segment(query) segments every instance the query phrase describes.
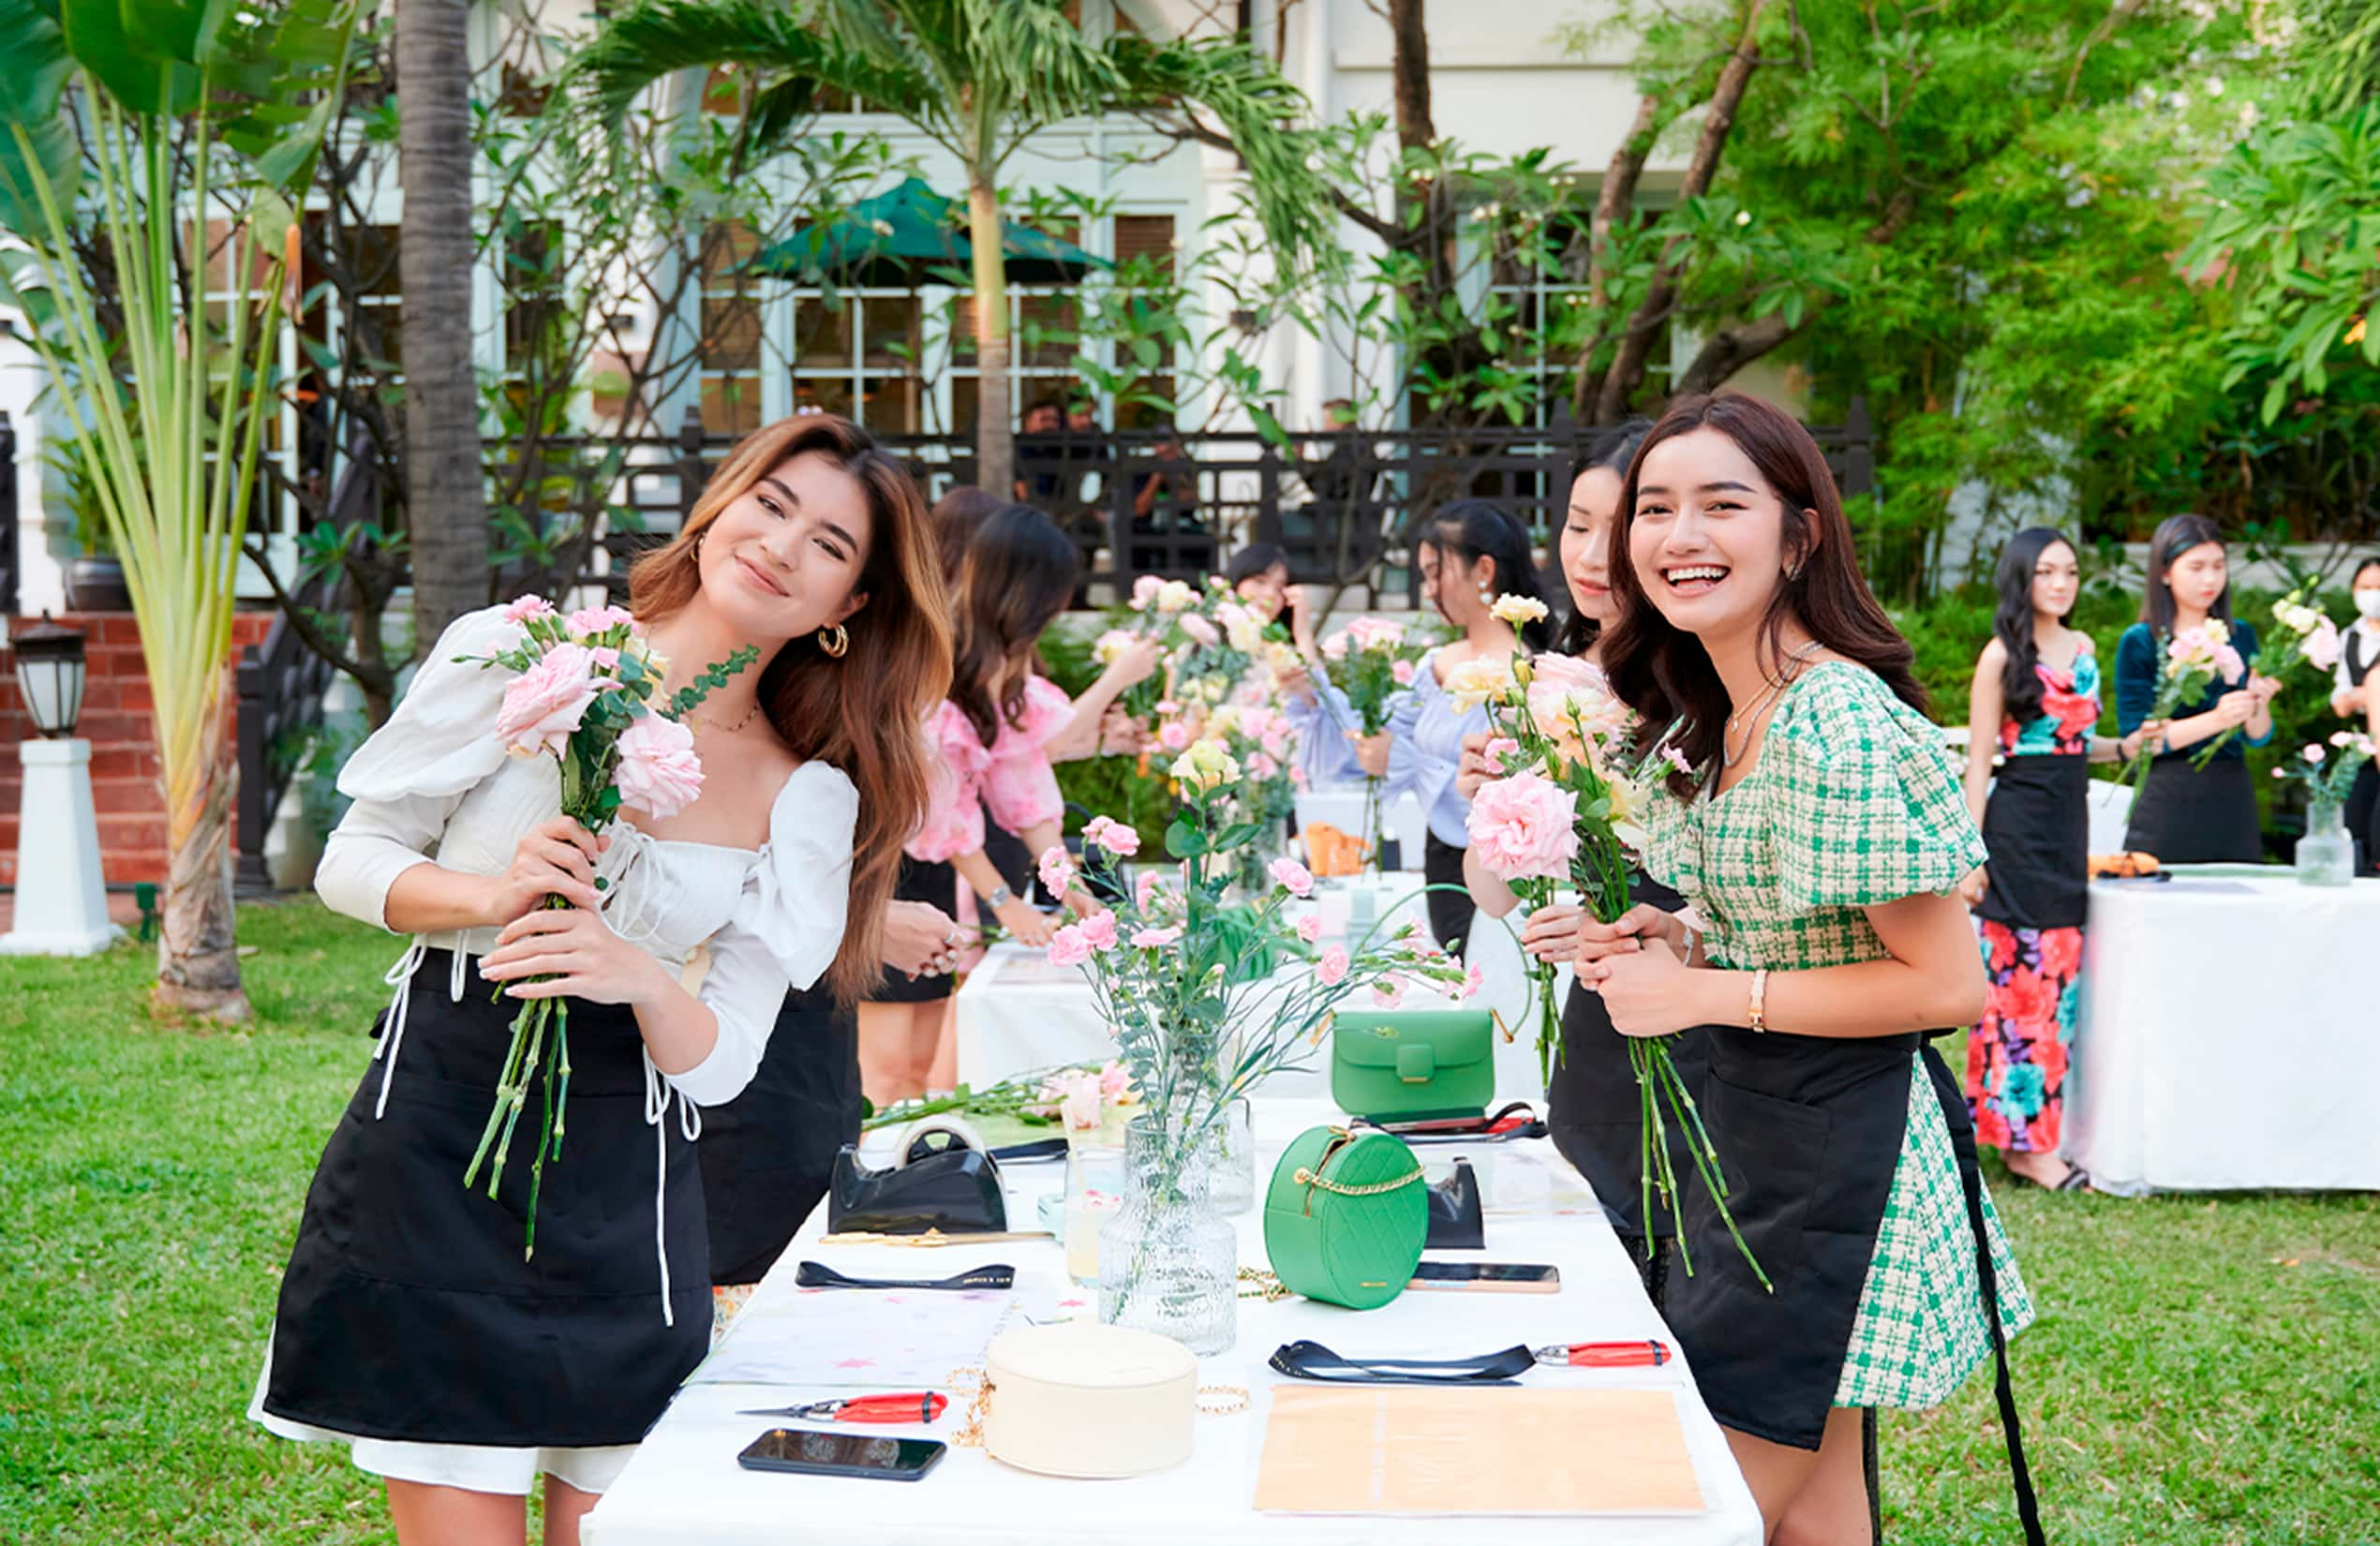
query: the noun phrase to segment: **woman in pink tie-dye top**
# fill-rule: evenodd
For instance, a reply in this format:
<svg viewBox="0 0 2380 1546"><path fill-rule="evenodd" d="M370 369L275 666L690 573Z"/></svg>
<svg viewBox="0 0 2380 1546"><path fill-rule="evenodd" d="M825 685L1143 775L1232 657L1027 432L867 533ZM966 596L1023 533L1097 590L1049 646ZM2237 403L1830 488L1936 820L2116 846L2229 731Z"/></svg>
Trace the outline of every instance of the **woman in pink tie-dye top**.
<svg viewBox="0 0 2380 1546"><path fill-rule="evenodd" d="M1078 722L1083 708L1035 669L1037 640L1071 599L1079 560L1072 543L1044 513L1028 506L1010 505L985 517L966 543L955 588L954 671L951 694L928 715L923 730L935 765L927 817L908 843L898 896L932 902L965 918L958 900L961 885L1010 936L1027 944L1047 944L1054 926L1030 900L1034 856L1062 840L1064 804L1051 766L1053 744ZM954 1082L955 1045L948 1045L946 1006L954 983L947 974L912 979L889 973L870 1002L860 1005L859 1052L864 1091L878 1107ZM1102 704L1089 714L1094 733ZM1066 899L1087 909L1087 898Z"/></svg>

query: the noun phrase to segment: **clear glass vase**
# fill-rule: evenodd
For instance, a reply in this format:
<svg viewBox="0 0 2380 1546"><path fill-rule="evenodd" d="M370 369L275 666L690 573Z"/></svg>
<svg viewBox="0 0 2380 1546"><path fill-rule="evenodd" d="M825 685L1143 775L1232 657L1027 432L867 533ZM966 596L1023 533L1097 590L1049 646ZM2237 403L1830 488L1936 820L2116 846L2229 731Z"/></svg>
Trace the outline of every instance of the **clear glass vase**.
<svg viewBox="0 0 2380 1546"><path fill-rule="evenodd" d="M2309 809L2306 833L2298 841L2295 862L2296 874L2301 884L2323 886L2345 886L2353 882L2353 841L2344 825L2341 802L2316 799Z"/></svg>
<svg viewBox="0 0 2380 1546"><path fill-rule="evenodd" d="M1228 1350L1236 1337L1237 1241L1234 1231L1215 1208L1210 1188L1221 1147L1211 1140L1190 1143L1179 1129L1143 1116L1127 1127L1125 1150L1126 1180L1123 1206L1102 1230L1099 1248L1101 1321L1168 1336L1203 1358Z"/></svg>

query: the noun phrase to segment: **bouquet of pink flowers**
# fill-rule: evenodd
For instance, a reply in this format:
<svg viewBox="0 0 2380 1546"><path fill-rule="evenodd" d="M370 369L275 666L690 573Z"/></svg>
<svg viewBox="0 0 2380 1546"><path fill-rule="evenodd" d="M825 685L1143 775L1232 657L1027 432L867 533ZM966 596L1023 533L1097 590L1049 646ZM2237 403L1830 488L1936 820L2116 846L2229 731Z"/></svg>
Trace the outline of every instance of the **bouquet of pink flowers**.
<svg viewBox="0 0 2380 1546"><path fill-rule="evenodd" d="M1647 797L1648 769L1623 767L1632 718L1588 668L1558 655L1534 660L1516 652L1501 687L1484 683L1479 688L1497 733L1487 749L1502 776L1480 786L1468 821L1472 854L1533 909L1549 905L1565 883L1577 888L1587 910L1601 922L1616 922L1631 906L1632 818ZM1676 1071L1665 1042L1630 1037L1626 1044L1640 1092L1643 1146L1640 1178L1644 1216L1651 1220L1656 1192L1675 1216L1683 1198L1667 1143L1667 1122L1680 1124L1694 1164L1739 1250L1765 1287L1769 1282L1737 1229L1725 1199L1727 1187L1692 1094ZM1554 965L1537 960L1540 1068L1548 1083L1561 1046L1560 1018L1554 1003ZM1690 1276L1693 1268L1680 1238L1681 1259Z"/></svg>
<svg viewBox="0 0 2380 1546"><path fill-rule="evenodd" d="M2301 591L2293 589L2273 604L2272 612L2277 627L2261 640L2257 652L2246 666L2249 681L2259 676L2279 681L2301 662L2326 673L2336 667L2344 643L2333 620L2303 603ZM2193 766L2203 769L2224 745L2241 733L2236 725L2211 739L2194 757Z"/></svg>
<svg viewBox="0 0 2380 1546"><path fill-rule="evenodd" d="M2305 744L2296 763L2273 768L2271 776L2276 780L2294 780L2304 783L2313 801L2333 805L2343 805L2361 766L2375 754L2374 741L2368 734L2343 730L2328 736L2328 748L2320 743Z"/></svg>
<svg viewBox="0 0 2380 1546"><path fill-rule="evenodd" d="M662 705L653 704L667 664L649 648L632 615L616 606L585 608L565 617L541 597L524 596L506 606L505 618L522 628L517 642L487 656L459 658L512 671L494 728L512 755L553 757L560 771L561 813L600 833L625 807L664 820L694 802L704 778L683 715L758 658L750 647L709 667ZM488 1191L493 1197L532 1082L543 1077L543 1127L534 1154L525 1250L532 1256L536 1210L544 1162L561 1154L570 1074L566 1000L536 999L525 1003L515 1018L494 1107L463 1179L468 1188L493 1152ZM544 906L558 910L570 904L551 896Z"/></svg>
<svg viewBox="0 0 2380 1546"><path fill-rule="evenodd" d="M2144 722L2168 721L2182 704L2195 703L2217 677L2227 683L2241 682L2247 671L2246 662L2230 642L2228 627L2219 619L2210 618L2198 627L2179 631L2169 639L2159 661L2159 680L2156 693ZM2144 784L2154 756L2145 744L2123 777L2136 788Z"/></svg>

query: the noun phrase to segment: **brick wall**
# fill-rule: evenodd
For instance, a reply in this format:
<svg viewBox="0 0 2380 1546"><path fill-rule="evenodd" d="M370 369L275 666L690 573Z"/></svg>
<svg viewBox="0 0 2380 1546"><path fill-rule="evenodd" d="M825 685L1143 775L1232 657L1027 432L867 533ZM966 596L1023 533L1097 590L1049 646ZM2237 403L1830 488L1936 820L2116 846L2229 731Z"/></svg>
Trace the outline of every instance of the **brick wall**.
<svg viewBox="0 0 2380 1546"><path fill-rule="evenodd" d="M90 768L104 875L110 884L164 881L168 866L167 820L152 713L151 687L135 618L128 613L64 615L54 619L85 633L87 668L84 699L77 734L94 746ZM36 732L22 702L12 657L0 665L0 884L15 885L22 774L13 748ZM237 698L231 671L244 648L261 642L275 616L270 610L235 613L219 710L223 717L225 758L237 763Z"/></svg>

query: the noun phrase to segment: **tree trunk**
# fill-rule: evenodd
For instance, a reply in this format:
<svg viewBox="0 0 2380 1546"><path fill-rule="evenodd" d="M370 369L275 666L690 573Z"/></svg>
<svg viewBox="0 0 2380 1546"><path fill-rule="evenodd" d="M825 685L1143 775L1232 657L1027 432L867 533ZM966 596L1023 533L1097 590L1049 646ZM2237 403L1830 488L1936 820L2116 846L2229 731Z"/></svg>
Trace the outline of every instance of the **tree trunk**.
<svg viewBox="0 0 2380 1546"><path fill-rule="evenodd" d="M1614 154L1603 177L1590 224L1588 273L1590 314L1599 319L1609 300L1613 233L1622 222L1635 219L1635 195L1643 169L1659 129L1659 103L1649 94L1641 97L1634 123ZM1585 419L1593 394L1592 358L1598 343L1591 337L1582 348L1574 369L1571 411L1575 419Z"/></svg>
<svg viewBox="0 0 2380 1546"><path fill-rule="evenodd" d="M250 1006L243 989L236 944L232 884L231 821L238 779L237 764L223 756L220 700L201 706L208 726L180 791L167 781L170 859L158 947L158 978L153 999L157 1007L238 1024L250 1018Z"/></svg>
<svg viewBox="0 0 2380 1546"><path fill-rule="evenodd" d="M1432 106L1424 0L1390 0L1389 18L1391 29L1393 97L1401 146L1408 150L1425 148L1436 141Z"/></svg>
<svg viewBox="0 0 2380 1546"><path fill-rule="evenodd" d="M399 260L404 305L403 358L409 533L414 589L415 648L425 652L454 618L488 602L490 575L471 330L472 229L468 0L397 0L394 42L399 107L399 168L404 204Z"/></svg>
<svg viewBox="0 0 2380 1546"><path fill-rule="evenodd" d="M1757 62L1756 31L1767 0L1747 0L1737 45L1719 73L1677 199L1681 204L1705 194ZM1599 422L1611 423L1625 417L1630 398L1642 383L1652 346L1676 298L1679 275L1672 261L1674 242L1667 249L1647 291L1629 321L1616 356L1597 394L1595 416Z"/></svg>
<svg viewBox="0 0 2380 1546"><path fill-rule="evenodd" d="M978 485L1004 501L1014 495L1013 430L1009 372L1010 348L1001 216L995 189L987 171L971 175L968 198L969 224L974 290L974 318L978 377L977 424Z"/></svg>

